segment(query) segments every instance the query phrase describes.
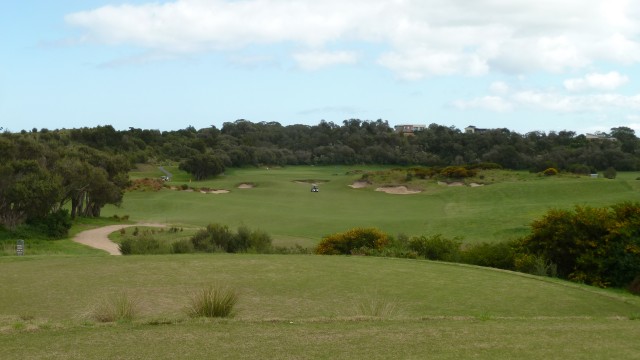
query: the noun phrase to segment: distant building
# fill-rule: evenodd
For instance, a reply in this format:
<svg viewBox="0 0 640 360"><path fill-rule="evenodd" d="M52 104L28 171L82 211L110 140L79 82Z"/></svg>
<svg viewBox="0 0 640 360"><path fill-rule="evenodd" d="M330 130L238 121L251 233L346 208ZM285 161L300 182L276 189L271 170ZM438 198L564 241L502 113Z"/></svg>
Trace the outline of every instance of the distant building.
<svg viewBox="0 0 640 360"><path fill-rule="evenodd" d="M591 134L589 133L585 134L586 139L591 140L601 140L616 141L617 139L613 137L607 135L603 133L596 132L596 133Z"/></svg>
<svg viewBox="0 0 640 360"><path fill-rule="evenodd" d="M418 131L422 131L426 129L426 125L420 124L401 124L403 125L398 125L394 126L395 131L398 133L403 134L407 136L411 136L412 135L416 132Z"/></svg>
<svg viewBox="0 0 640 360"><path fill-rule="evenodd" d="M488 129L478 128L472 125L469 126L465 128L465 133L482 133L490 131L490 129Z"/></svg>

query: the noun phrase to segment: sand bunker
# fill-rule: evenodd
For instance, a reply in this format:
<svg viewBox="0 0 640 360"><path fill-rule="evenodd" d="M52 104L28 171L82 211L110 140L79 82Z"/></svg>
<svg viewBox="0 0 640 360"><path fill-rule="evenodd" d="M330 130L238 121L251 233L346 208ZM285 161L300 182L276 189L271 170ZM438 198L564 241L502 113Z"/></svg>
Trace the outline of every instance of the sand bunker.
<svg viewBox="0 0 640 360"><path fill-rule="evenodd" d="M240 189L247 189L254 188L255 186L254 184L248 183L243 183L236 186Z"/></svg>
<svg viewBox="0 0 640 360"><path fill-rule="evenodd" d="M380 187L375 190L378 191L384 192L388 194L396 194L401 195L416 194L421 192L422 191L408 189L406 186L392 186L394 187L388 186L390 187Z"/></svg>
<svg viewBox="0 0 640 360"><path fill-rule="evenodd" d="M219 189L221 190L213 190L205 191L201 191L202 193L217 194L224 194L229 193L229 190Z"/></svg>
<svg viewBox="0 0 640 360"><path fill-rule="evenodd" d="M358 189L359 188L363 188L369 185L370 184L366 181L357 181L350 185L349 185L350 187Z"/></svg>

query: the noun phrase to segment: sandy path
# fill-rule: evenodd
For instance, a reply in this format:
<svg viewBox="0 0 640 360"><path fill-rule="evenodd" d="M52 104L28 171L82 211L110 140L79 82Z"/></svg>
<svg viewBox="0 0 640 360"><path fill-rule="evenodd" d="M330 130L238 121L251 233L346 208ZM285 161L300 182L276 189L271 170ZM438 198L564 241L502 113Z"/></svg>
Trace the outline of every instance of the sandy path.
<svg viewBox="0 0 640 360"><path fill-rule="evenodd" d="M144 224L111 225L103 227L84 231L79 233L74 237L73 241L98 249L106 251L112 255L121 255L118 245L110 240L108 237L109 234L124 228L136 226L164 227L166 225L158 224Z"/></svg>

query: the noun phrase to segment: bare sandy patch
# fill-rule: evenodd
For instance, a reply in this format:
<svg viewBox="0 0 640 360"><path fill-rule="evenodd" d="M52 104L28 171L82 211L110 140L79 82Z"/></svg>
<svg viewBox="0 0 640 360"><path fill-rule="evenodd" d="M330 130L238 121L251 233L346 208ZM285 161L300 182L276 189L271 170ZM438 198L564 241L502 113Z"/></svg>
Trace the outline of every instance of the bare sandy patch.
<svg viewBox="0 0 640 360"><path fill-rule="evenodd" d="M229 190L221 189L217 190L211 190L207 192L210 194L226 194L230 192Z"/></svg>
<svg viewBox="0 0 640 360"><path fill-rule="evenodd" d="M255 186L254 184L248 183L242 183L237 186L237 188L242 189L247 189L254 188Z"/></svg>
<svg viewBox="0 0 640 360"><path fill-rule="evenodd" d="M388 194L394 194L403 195L416 194L421 192L422 191L408 189L406 186L388 186L386 187L380 187L375 190L377 191L384 192Z"/></svg>
<svg viewBox="0 0 640 360"><path fill-rule="evenodd" d="M349 185L350 187L358 189L359 188L364 188L368 186L370 184L366 181L357 181L350 185Z"/></svg>
<svg viewBox="0 0 640 360"><path fill-rule="evenodd" d="M479 187L484 186L484 184L472 183L470 183L469 186L472 187Z"/></svg>

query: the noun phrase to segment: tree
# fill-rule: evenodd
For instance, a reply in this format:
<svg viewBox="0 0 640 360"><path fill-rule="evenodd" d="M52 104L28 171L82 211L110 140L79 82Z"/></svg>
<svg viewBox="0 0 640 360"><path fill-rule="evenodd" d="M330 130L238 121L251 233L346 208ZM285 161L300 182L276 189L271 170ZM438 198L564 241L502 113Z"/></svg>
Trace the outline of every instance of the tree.
<svg viewBox="0 0 640 360"><path fill-rule="evenodd" d="M61 189L60 178L50 173L35 160L17 160L0 166L0 223L10 229L14 229L18 225L30 218L46 216L58 200Z"/></svg>
<svg viewBox="0 0 640 360"><path fill-rule="evenodd" d="M197 154L179 164L179 168L192 174L197 180L201 180L223 173L225 169L224 165L220 158L212 154Z"/></svg>

